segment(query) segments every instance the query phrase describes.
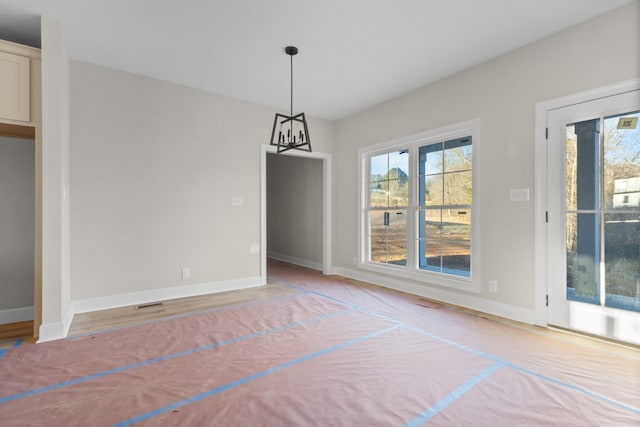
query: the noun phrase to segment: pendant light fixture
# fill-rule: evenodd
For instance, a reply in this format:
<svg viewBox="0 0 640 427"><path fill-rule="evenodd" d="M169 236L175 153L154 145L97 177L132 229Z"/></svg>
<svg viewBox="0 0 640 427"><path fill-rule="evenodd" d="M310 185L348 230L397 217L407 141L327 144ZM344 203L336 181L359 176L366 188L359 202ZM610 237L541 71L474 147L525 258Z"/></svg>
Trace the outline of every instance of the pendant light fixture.
<svg viewBox="0 0 640 427"><path fill-rule="evenodd" d="M293 113L293 56L299 52L296 46L289 46L285 48L285 53L290 56L291 64L291 82L290 117L276 112L273 126L271 140L270 144L278 146L278 153L293 149L311 152L311 144L309 136L308 128L304 113L300 113L294 116Z"/></svg>

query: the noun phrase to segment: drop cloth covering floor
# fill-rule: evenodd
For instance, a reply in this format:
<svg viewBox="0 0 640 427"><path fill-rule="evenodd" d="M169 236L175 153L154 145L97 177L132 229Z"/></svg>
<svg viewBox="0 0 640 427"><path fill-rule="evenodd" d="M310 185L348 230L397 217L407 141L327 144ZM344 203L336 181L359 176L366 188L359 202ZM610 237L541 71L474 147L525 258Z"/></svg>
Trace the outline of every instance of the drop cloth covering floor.
<svg viewBox="0 0 640 427"><path fill-rule="evenodd" d="M228 306L188 315L39 345L22 344L0 350L0 426L192 425L197 426L521 426L525 425L590 426L640 425L640 353L605 345L591 346L499 323L412 297L280 263L269 264L270 280L296 288L295 294Z"/></svg>

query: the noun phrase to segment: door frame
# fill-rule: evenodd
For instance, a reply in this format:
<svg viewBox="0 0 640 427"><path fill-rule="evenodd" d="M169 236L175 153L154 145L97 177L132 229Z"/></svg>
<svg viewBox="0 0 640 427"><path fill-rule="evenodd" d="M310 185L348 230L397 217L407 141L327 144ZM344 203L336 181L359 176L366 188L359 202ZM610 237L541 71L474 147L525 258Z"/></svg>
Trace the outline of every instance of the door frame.
<svg viewBox="0 0 640 427"><path fill-rule="evenodd" d="M546 327L548 323L548 312L547 301L549 290L549 281L546 249L548 244L546 223L547 219L549 190L548 185L548 145L547 117L550 110L566 107L581 103L640 89L640 79L634 79L538 103L535 107L535 166L534 170L535 176L535 197L534 210L535 214L534 233L534 259L535 267L534 271L535 293L535 324Z"/></svg>
<svg viewBox="0 0 640 427"><path fill-rule="evenodd" d="M301 150L290 150L285 153L281 153L278 155L287 155L312 159L322 160L323 164L323 214L322 271L324 275L332 274L332 155L328 153L300 151ZM260 181L261 185L260 192L260 250L261 264L260 271L261 279L263 284L267 284L267 182L267 153L277 153L277 147L272 145L263 144L261 147L261 162Z"/></svg>
<svg viewBox="0 0 640 427"><path fill-rule="evenodd" d="M42 235L41 230L42 226L41 203L41 184L40 180L41 172L41 164L39 157L41 150L40 136L35 124L28 122L24 122L27 124L16 124L5 121L0 121L0 137L5 137L25 140L33 143L34 163L34 214L35 220L33 224L34 230L34 259L33 272L34 280L33 284L34 288L34 294L31 319L25 320L16 320L9 323L25 322L29 321L33 323L33 331L32 336L37 337L39 326L41 322L41 262Z"/></svg>

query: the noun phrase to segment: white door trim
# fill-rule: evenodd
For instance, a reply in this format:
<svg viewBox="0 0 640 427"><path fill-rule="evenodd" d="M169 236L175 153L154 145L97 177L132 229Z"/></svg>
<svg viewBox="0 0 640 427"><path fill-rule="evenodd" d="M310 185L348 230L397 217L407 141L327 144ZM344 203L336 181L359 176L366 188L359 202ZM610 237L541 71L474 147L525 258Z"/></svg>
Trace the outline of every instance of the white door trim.
<svg viewBox="0 0 640 427"><path fill-rule="evenodd" d="M332 274L332 181L332 155L328 153L311 152L296 150L291 150L284 153L280 153L280 155L288 155L313 159L323 160L323 248L322 271L324 275ZM267 215L266 211L267 197L266 175L267 171L267 153L277 153L277 147L271 145L263 144L261 147L261 184L260 195L261 199L260 208L260 248L261 264L260 273L263 284L267 284Z"/></svg>
<svg viewBox="0 0 640 427"><path fill-rule="evenodd" d="M535 200L534 208L535 212L535 256L535 325L547 326L547 316L546 295L548 295L547 256L546 252L547 244L547 238L546 215L549 195L547 178L548 172L548 154L546 133L548 112L555 109L635 90L640 89L640 79L630 80L587 91L542 102L536 104L535 113Z"/></svg>

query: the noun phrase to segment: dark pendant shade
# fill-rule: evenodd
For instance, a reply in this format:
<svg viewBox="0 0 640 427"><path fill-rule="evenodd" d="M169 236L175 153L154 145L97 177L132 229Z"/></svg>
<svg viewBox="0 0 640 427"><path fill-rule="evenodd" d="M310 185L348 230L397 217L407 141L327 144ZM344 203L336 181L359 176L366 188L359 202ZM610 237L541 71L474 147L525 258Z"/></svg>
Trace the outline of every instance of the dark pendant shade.
<svg viewBox="0 0 640 427"><path fill-rule="evenodd" d="M271 138L271 145L278 145L278 153L291 149L295 149L307 151L311 151L311 146L307 124L304 113L300 113L294 116L286 116L282 114L276 113Z"/></svg>

